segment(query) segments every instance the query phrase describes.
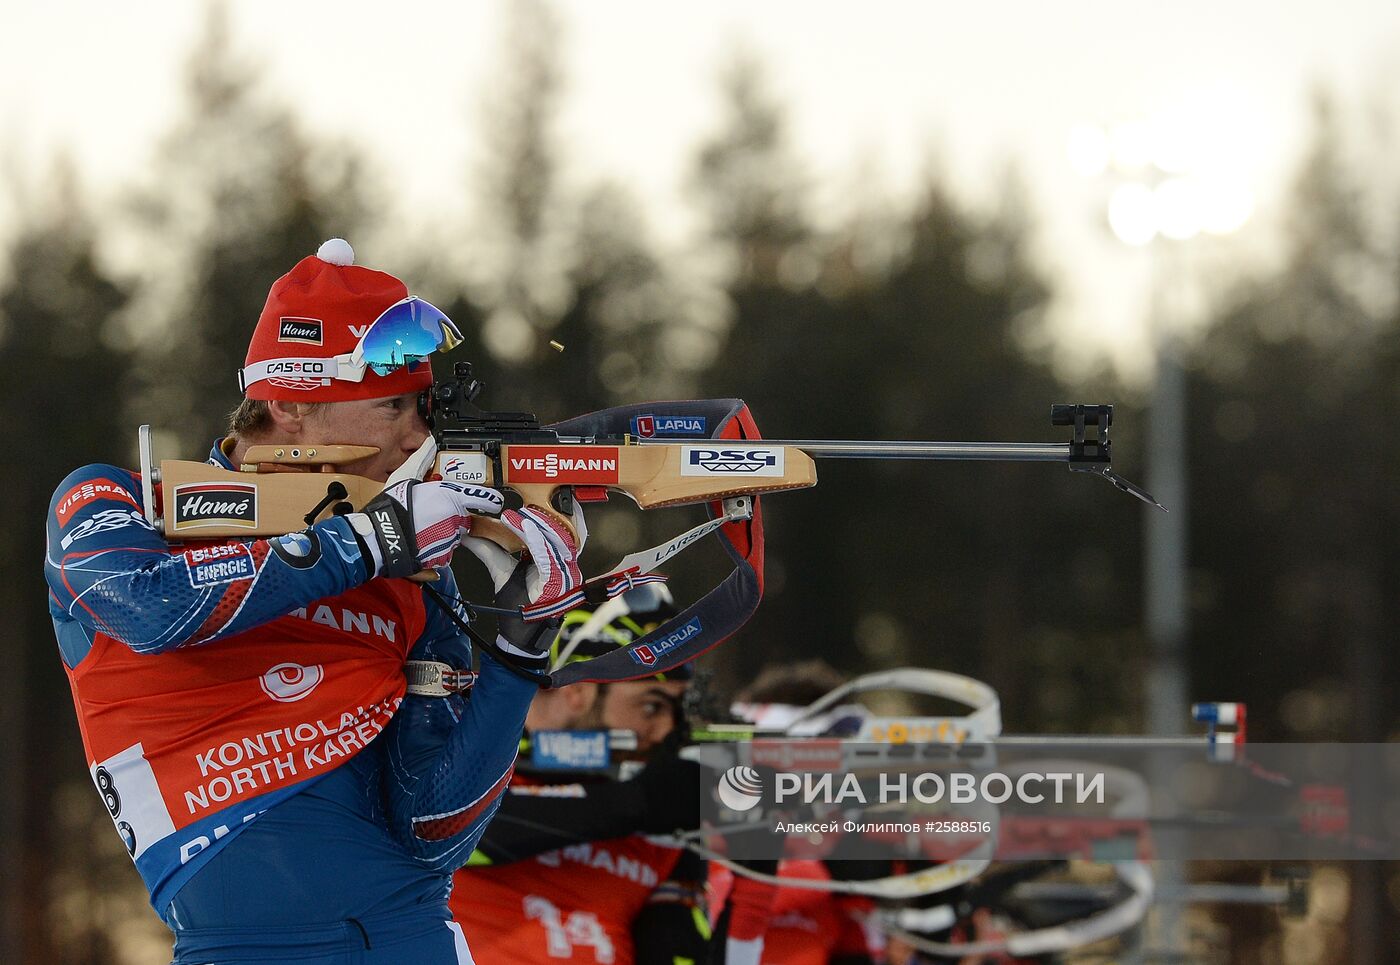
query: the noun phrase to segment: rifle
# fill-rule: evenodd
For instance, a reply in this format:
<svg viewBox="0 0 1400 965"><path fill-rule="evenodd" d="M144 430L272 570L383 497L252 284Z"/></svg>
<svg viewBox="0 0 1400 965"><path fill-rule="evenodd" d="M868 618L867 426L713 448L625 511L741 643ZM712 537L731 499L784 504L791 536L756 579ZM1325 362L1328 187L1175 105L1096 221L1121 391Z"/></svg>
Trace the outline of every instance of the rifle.
<svg viewBox="0 0 1400 965"><path fill-rule="evenodd" d="M483 410L474 404L482 389L469 362L456 362L453 376L420 393L419 408L431 428L433 442L390 479L429 477L514 491L523 503L544 509L567 526L575 502L597 502L621 492L643 509L699 504L707 507L709 520L653 548L629 554L610 571L566 596L525 607L525 619L550 618L586 601L596 604L639 583L662 578L654 571L703 536L717 531L736 567L729 577L686 611L626 648L551 674L551 686L583 680L629 679L670 669L705 652L743 626L761 599L763 546L759 495L816 485L815 458L847 458L1065 462L1072 471L1094 473L1148 504L1163 508L1150 494L1111 471L1112 405L1056 404L1051 409L1052 426L1072 427L1072 440L1062 443L923 442L762 439L745 403L737 399L650 403L612 408L545 426L532 413ZM278 536L364 505L384 488L382 483L337 470L373 453L371 446L250 446L237 472L201 462L153 459L149 425L139 432L142 483L147 519L170 541ZM493 519L473 520L473 535L489 538L511 552L522 548L515 536Z"/></svg>

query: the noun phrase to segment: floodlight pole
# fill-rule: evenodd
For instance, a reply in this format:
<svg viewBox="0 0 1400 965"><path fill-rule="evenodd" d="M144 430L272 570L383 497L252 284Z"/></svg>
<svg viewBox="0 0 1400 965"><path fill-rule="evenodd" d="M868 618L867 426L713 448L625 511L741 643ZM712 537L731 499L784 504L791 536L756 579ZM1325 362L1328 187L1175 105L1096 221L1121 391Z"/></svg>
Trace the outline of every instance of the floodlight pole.
<svg viewBox="0 0 1400 965"><path fill-rule="evenodd" d="M1146 692L1147 732L1163 736L1180 735L1189 707L1185 654L1189 633L1188 540L1189 508L1186 456L1186 377L1181 340L1162 319L1161 292L1153 296L1156 372L1147 423L1149 487L1171 512L1145 512L1144 591L1145 624L1151 648L1151 660Z"/></svg>
<svg viewBox="0 0 1400 965"><path fill-rule="evenodd" d="M1189 710L1186 650L1189 632L1188 545L1189 506L1186 457L1186 376L1183 342L1168 295L1181 274L1164 263L1172 254L1162 240L1154 240L1149 246L1149 328L1154 348L1155 372L1147 419L1147 460L1150 486L1171 512L1146 514L1144 556L1144 621L1151 653L1145 689L1146 730L1154 736L1181 735ZM1155 934L1152 948L1172 954L1185 953L1187 946L1181 909L1174 905L1159 905L1154 911ZM1184 862L1163 859L1154 865L1157 888L1167 890L1184 888L1188 880ZM1169 782L1170 774L1151 774L1153 782Z"/></svg>

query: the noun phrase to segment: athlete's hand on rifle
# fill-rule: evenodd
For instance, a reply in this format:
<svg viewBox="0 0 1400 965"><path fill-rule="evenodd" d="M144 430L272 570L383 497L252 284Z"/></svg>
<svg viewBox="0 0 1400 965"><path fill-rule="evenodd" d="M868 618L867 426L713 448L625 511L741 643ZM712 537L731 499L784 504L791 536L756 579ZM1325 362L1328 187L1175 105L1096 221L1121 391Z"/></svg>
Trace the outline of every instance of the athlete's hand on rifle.
<svg viewBox="0 0 1400 965"><path fill-rule="evenodd" d="M502 494L494 489L451 482L424 482L404 480L390 486L367 503L362 514L352 514L352 523L367 553L377 564L372 575L391 577L407 577L424 570L447 564L462 538L469 531L473 516L484 515L494 517L500 514L504 506Z"/></svg>
<svg viewBox="0 0 1400 965"><path fill-rule="evenodd" d="M496 592L493 606L517 612L524 605L569 592L584 583L578 560L587 537L587 530L581 509L576 508L571 518L573 533L555 517L535 507L528 506L518 510L507 510L501 514L499 522L520 538L527 551L519 560L488 539L467 536L463 544L486 565ZM516 616L501 615L498 620L498 648L518 666L535 671L547 671L549 649L557 633L560 622L558 618L527 622Z"/></svg>

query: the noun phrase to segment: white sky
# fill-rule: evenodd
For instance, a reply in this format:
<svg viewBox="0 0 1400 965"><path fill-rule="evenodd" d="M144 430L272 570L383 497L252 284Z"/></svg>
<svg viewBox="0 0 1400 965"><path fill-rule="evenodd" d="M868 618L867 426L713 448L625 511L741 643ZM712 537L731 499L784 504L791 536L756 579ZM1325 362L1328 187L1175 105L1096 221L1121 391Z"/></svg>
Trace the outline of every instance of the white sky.
<svg viewBox="0 0 1400 965"><path fill-rule="evenodd" d="M1260 251L1278 214L1276 200L1306 132L1305 95L1320 80L1356 100L1397 85L1400 48L1400 4L1384 0L1152 2L1144 0L1021 0L1017 2L714 0L702 4L632 0L564 0L566 99L560 130L576 175L615 178L639 192L663 237L683 242L688 225L682 187L695 145L717 122L716 68L737 38L767 59L777 91L791 108L795 147L834 213L855 184L896 196L909 188L935 146L958 187L984 201L1005 157L1015 159L1030 184L1043 256L1067 290L1059 311L1065 332L1104 334L1126 352L1139 337L1145 257L1126 252L1094 223L1108 189L1073 173L1065 153L1069 129L1078 122L1113 123L1183 103L1233 103L1245 109L1247 137L1236 158L1260 203L1241 240ZM459 199L478 105L488 94L502 12L497 2L245 0L231 4L238 46L261 55L271 92L294 102L314 131L348 136L368 150L398 190L397 219L438 219L446 196ZM0 161L27 171L41 170L56 149L70 150L98 197L137 177L179 106L181 68L204 12L192 0L152 0L123 4L54 0L0 0Z"/></svg>

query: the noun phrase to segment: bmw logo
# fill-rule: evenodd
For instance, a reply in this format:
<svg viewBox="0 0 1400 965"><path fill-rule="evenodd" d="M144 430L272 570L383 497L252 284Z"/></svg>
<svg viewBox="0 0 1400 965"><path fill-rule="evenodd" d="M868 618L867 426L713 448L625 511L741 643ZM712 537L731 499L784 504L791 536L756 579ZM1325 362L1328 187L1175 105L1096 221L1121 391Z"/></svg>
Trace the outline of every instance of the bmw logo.
<svg viewBox="0 0 1400 965"><path fill-rule="evenodd" d="M130 824L125 821L120 821L117 826L118 831L130 855L134 857L137 849L137 840L134 830Z"/></svg>

